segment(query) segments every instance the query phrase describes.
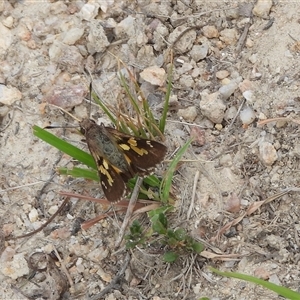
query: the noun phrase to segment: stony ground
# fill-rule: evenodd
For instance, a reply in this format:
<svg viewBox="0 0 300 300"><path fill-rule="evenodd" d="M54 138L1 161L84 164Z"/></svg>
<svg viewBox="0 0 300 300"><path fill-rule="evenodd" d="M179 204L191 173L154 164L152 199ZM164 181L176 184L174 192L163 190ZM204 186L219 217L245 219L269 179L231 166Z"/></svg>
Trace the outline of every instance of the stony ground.
<svg viewBox="0 0 300 300"><path fill-rule="evenodd" d="M232 1L116 1L112 0L88 1L5 0L0 2L0 164L1 265L0 274L0 299L198 299L205 296L211 299L279 299L276 295L252 284L217 276L207 268L213 266L225 271L236 271L255 276L297 290L300 282L299 246L300 119L299 66L300 44L300 5L295 2L261 0L256 3ZM94 88L103 101L115 105L125 98L118 74L128 75L125 66L134 74L151 106L159 115L166 88L166 74L173 61L171 104L166 131L167 159L192 135L195 140L174 177L173 191L176 196L176 209L170 216L171 227L183 226L195 239L204 243L206 248L202 255L183 254L176 263L169 265L162 262L162 251L155 252L148 247L127 252L122 245L116 250L114 246L124 215L106 218L89 229L75 232L74 227L79 217L86 220L98 215L103 207L72 197L66 210L41 232L33 236L15 240L11 238L39 228L57 210L64 198L57 193L62 190L102 198L102 192L96 183L58 176L55 171L57 166L73 166L77 163L35 137L32 130L33 125L45 126L50 123L66 124L75 122L48 103L61 106L80 119L89 116L89 103L84 101L89 91L90 71ZM82 139L75 131L61 128L51 131L77 144ZM109 123L97 106L93 106L92 115L95 119ZM104 294L100 295L123 268L119 281ZM49 256L56 250L62 261L54 262ZM166 161L157 171L161 173L168 167Z"/></svg>

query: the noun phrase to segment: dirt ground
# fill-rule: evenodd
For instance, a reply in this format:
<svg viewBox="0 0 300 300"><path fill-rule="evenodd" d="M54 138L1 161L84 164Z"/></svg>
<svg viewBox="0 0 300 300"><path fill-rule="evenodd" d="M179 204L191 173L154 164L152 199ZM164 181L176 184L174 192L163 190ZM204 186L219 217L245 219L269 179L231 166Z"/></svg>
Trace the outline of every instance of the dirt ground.
<svg viewBox="0 0 300 300"><path fill-rule="evenodd" d="M218 276L210 271L209 265L224 271L235 271L254 276L300 291L300 240L300 205L299 201L300 175L300 91L300 5L295 1L210 1L202 0L166 1L150 0L130 1L98 0L92 1L2 0L0 4L0 195L1 239L0 299L201 299L280 299L277 295L252 284ZM70 117L46 104L54 103L65 108L79 119L89 116L88 94L89 78L84 70L88 70L93 76L93 86L103 101L114 105L125 96L117 73L127 71L117 63L122 60L135 75L152 108L160 114L171 56L173 52L173 65L171 105L166 129L167 161L191 135L195 138L173 180L173 192L176 196L176 210L169 216L172 228L184 227L195 239L205 244L203 255L187 254L171 265L162 262L162 250L156 252L149 247L126 251L123 244L118 249L114 247L124 216L120 215L102 220L88 230L74 229L79 220L86 220L97 216L104 208L91 202L71 198L68 207L42 231L30 237L14 240L13 237L35 230L51 217L63 201L60 190L102 198L103 194L97 183L56 175L57 166L77 166L76 162L34 136L32 126L38 125L75 123ZM50 131L78 145L82 137L72 129L61 128ZM92 117L98 121L110 124L96 105L92 109ZM108 286L123 267L124 271L117 282L102 297L101 292ZM48 257L56 249L63 262L55 262ZM168 167L168 161L157 168L160 175ZM147 224L146 215L140 218Z"/></svg>

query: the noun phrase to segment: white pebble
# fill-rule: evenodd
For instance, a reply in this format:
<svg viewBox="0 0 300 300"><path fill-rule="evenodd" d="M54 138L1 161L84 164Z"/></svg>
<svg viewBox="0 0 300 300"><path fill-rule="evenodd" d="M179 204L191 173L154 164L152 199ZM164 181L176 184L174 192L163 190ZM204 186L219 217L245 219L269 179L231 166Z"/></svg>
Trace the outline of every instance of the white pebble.
<svg viewBox="0 0 300 300"><path fill-rule="evenodd" d="M252 108L250 107L245 107L245 108L241 110L240 114L240 118L243 124L247 124L247 125L252 123L255 119L255 114Z"/></svg>
<svg viewBox="0 0 300 300"><path fill-rule="evenodd" d="M57 209L58 211L58 206L56 205L54 205L50 207L48 211L49 214L52 215L55 213L56 213Z"/></svg>
<svg viewBox="0 0 300 300"><path fill-rule="evenodd" d="M34 207L29 213L28 217L29 217L30 222L32 223L36 221L37 221L38 217L38 212Z"/></svg>
<svg viewBox="0 0 300 300"><path fill-rule="evenodd" d="M244 92L243 91L243 96L247 101L249 103L253 103L253 92L249 90L248 90Z"/></svg>
<svg viewBox="0 0 300 300"><path fill-rule="evenodd" d="M84 4L79 14L82 18L83 19L89 21L93 19L97 16L99 8L99 6L98 4L94 4L86 3L88 4Z"/></svg>

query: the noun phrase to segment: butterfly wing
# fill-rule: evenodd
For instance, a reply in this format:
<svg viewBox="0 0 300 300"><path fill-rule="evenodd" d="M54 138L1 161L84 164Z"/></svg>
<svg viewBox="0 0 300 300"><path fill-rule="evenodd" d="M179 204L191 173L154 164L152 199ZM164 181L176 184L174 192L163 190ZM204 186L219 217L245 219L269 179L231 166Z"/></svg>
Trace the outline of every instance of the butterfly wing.
<svg viewBox="0 0 300 300"><path fill-rule="evenodd" d="M100 178L100 182L104 193L106 197L109 201L114 203L120 201L126 190L126 186L124 182L124 173L120 170L114 166L110 164L107 160L102 157L98 157L97 162L98 173Z"/></svg>
<svg viewBox="0 0 300 300"><path fill-rule="evenodd" d="M124 182L126 182L133 177L127 167L127 162L117 147L112 140L110 134L106 132L104 126L100 126L88 119L84 119L80 124L83 133L84 133L88 147L96 163L101 185L106 198L111 202L116 202L120 201L126 189L126 186Z"/></svg>
<svg viewBox="0 0 300 300"><path fill-rule="evenodd" d="M106 127L106 130L114 137L119 148L120 148L127 160L129 165L132 165L136 168L143 170L154 168L156 164L160 163L164 158L167 151L167 147L161 143L147 139L141 138L136 137L124 134L114 129L115 128Z"/></svg>

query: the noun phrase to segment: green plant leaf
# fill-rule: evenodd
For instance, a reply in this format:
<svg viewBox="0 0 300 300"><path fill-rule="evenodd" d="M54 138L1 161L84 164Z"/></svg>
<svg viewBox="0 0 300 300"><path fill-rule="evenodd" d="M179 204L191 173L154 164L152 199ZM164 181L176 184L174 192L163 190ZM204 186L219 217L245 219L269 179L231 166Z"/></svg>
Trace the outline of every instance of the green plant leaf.
<svg viewBox="0 0 300 300"><path fill-rule="evenodd" d="M59 138L47 131L35 125L34 127L33 125L33 134L44 141L58 149L63 152L69 155L80 162L94 169L97 169L96 165L93 158L92 157L89 153L85 152L69 143Z"/></svg>
<svg viewBox="0 0 300 300"><path fill-rule="evenodd" d="M142 232L142 228L138 220L134 220L130 227L130 231L132 235L134 235L141 234Z"/></svg>
<svg viewBox="0 0 300 300"><path fill-rule="evenodd" d="M161 201L164 203L167 203L169 198L170 191L172 183L173 176L176 169L176 167L184 153L185 153L192 141L192 139L189 139L177 153L176 155L171 162L169 167L161 183L160 190Z"/></svg>
<svg viewBox="0 0 300 300"><path fill-rule="evenodd" d="M285 287L280 286L270 282L248 275L238 273L234 272L223 272L211 267L210 268L211 271L223 276L233 278L235 278L251 282L264 287L275 292L276 293L286 298L294 300L299 300L300 298L300 294Z"/></svg>
<svg viewBox="0 0 300 300"><path fill-rule="evenodd" d="M173 69L172 64L168 72L168 80L167 91L165 96L165 100L162 115L159 124L159 130L163 133L164 133L167 116L167 115L169 108L169 103L172 87L172 73Z"/></svg>
<svg viewBox="0 0 300 300"><path fill-rule="evenodd" d="M178 241L181 241L185 239L186 237L186 231L182 228L178 228L174 231L175 237Z"/></svg>
<svg viewBox="0 0 300 300"><path fill-rule="evenodd" d="M96 170L90 169L86 169L75 167L71 169L63 168L65 167L59 167L58 170L59 174L71 176L75 178L83 178L91 180L98 181L99 183L99 178L98 173Z"/></svg>
<svg viewBox="0 0 300 300"><path fill-rule="evenodd" d="M163 260L166 262L172 263L172 262L176 261L179 255L177 253L173 252L166 252L163 257Z"/></svg>
<svg viewBox="0 0 300 300"><path fill-rule="evenodd" d="M151 219L152 225L152 229L156 232L160 234L161 234L165 235L167 232L167 219L163 213L161 213L154 215Z"/></svg>
<svg viewBox="0 0 300 300"><path fill-rule="evenodd" d="M157 187L158 189L161 183L161 180L156 176L154 175L150 175L146 177L143 180L144 183L152 187Z"/></svg>
<svg viewBox="0 0 300 300"><path fill-rule="evenodd" d="M194 251L199 254L205 249L204 245L202 243L198 242L194 242L192 245L192 247L193 251Z"/></svg>
<svg viewBox="0 0 300 300"><path fill-rule="evenodd" d="M170 205L166 205L161 207L160 207L154 210L148 212L149 219L150 218L151 218L158 214L163 213L165 214L166 213L173 210L174 208L174 207Z"/></svg>

